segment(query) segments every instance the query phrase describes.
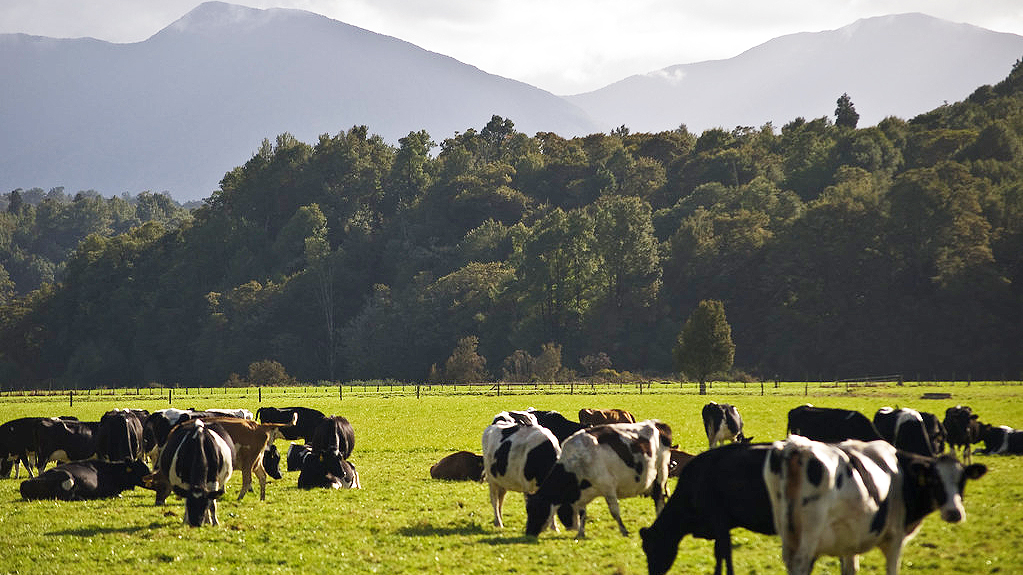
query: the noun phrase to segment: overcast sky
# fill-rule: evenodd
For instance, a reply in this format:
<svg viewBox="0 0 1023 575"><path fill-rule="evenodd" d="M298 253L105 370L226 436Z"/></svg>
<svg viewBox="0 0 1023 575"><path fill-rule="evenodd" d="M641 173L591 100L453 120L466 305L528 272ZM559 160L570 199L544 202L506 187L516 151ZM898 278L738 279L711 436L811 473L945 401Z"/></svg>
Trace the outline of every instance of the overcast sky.
<svg viewBox="0 0 1023 575"><path fill-rule="evenodd" d="M499 75L523 81L562 96L593 90L634 74L645 73L673 65L732 57L754 46L784 34L835 29L865 17L918 11L943 19L1023 35L1023 0L456 0L240 0L232 3L258 8L281 7L303 9L380 33L393 36ZM118 43L141 42L199 5L200 0L0 0L0 33L18 32L55 37L91 37Z"/></svg>

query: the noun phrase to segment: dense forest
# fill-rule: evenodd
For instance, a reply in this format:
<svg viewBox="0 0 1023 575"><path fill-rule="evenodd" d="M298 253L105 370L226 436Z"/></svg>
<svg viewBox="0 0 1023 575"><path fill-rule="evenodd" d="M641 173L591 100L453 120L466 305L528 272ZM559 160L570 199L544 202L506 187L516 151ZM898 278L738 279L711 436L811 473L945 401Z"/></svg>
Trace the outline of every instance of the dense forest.
<svg viewBox="0 0 1023 575"><path fill-rule="evenodd" d="M227 172L218 190L189 216L164 196L145 194L124 204L88 195L30 202L9 193L1 224L0 386L56 386L217 385L247 372L252 363L271 359L303 382L386 378L415 382L439 375L459 343L472 345L493 377L524 377L538 359L556 354L563 367L583 374L600 366L653 373L672 373L672 348L683 322L703 298L723 301L736 347L735 366L763 378L828 379L896 372L911 378L1019 378L1023 365L1023 65L1018 61L1005 81L908 121L891 116L873 127L859 128L852 98L839 98L834 118L796 119L783 126L631 134L627 127L569 140L552 133L519 134L511 120L495 116L481 130L468 129L436 144L427 132L412 132L393 147L361 125L308 145L285 133L265 142L248 162Z"/></svg>

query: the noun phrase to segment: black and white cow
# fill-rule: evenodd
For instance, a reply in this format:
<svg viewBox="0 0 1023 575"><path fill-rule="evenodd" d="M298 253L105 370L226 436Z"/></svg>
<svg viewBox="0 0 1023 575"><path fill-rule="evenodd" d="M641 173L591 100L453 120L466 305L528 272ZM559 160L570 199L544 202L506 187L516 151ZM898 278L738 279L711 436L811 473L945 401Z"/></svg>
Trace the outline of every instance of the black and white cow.
<svg viewBox="0 0 1023 575"><path fill-rule="evenodd" d="M791 436L785 441L775 442L764 466L763 475L772 506L776 529L782 540L782 558L790 575L808 575L819 555L839 556L843 575L858 571L858 555L876 547L886 556L886 575L897 575L904 543L918 530L925 516L937 509L944 521L959 523L966 517L961 500L966 479L979 479L986 471L986 467L978 464L965 467L952 455L931 458L899 450L884 441L863 442L852 440L836 444L819 443L799 436Z"/></svg>
<svg viewBox="0 0 1023 575"><path fill-rule="evenodd" d="M41 473L49 461L65 462L76 461L92 458L96 451L96 443L95 439L100 423L49 419L45 418L38 421L35 427L36 462L37 470Z"/></svg>
<svg viewBox="0 0 1023 575"><path fill-rule="evenodd" d="M535 493L527 495L527 535L538 536L545 526L553 522L555 511L566 527L578 527L577 538L585 538L586 505L598 496L603 496L623 535L629 535L620 516L619 499L636 496L649 496L653 498L656 512L660 513L667 497L667 485L671 440L671 428L666 424L653 419L637 423L598 425L579 431L564 442L556 462Z"/></svg>
<svg viewBox="0 0 1023 575"><path fill-rule="evenodd" d="M144 484L142 480L150 473L148 466L140 461L130 461L110 462L95 460L87 460L61 464L42 473L37 477L23 481L20 486L20 493L25 500L52 499L71 501L108 498L119 496L122 492Z"/></svg>
<svg viewBox="0 0 1023 575"><path fill-rule="evenodd" d="M354 448L355 439L352 425L345 417L333 415L319 421L313 433L310 444L313 452L336 453L343 459L348 459Z"/></svg>
<svg viewBox="0 0 1023 575"><path fill-rule="evenodd" d="M225 416L239 418L249 420L254 420L254 414L249 410L242 408L236 408L232 409L228 408L213 408L204 410L208 413L214 414L218 416Z"/></svg>
<svg viewBox="0 0 1023 575"><path fill-rule="evenodd" d="M921 455L932 457L936 455L933 449L933 445L925 427L922 415L915 410L908 408L895 409L891 407L882 407L875 414L873 423L883 439L887 441L897 448Z"/></svg>
<svg viewBox="0 0 1023 575"><path fill-rule="evenodd" d="M931 445L932 452L936 456L944 453L947 439L947 432L942 422L935 414L927 412L921 411L920 414L923 420L923 424Z"/></svg>
<svg viewBox="0 0 1023 575"><path fill-rule="evenodd" d="M171 429L178 424L201 416L206 413L193 410L185 410L173 408L167 408L150 413L143 421L143 451L150 461L154 463L154 466L158 466L159 453L165 444Z"/></svg>
<svg viewBox="0 0 1023 575"><path fill-rule="evenodd" d="M313 451L309 444L303 444L291 443L286 454L286 469L290 472L301 470L305 458Z"/></svg>
<svg viewBox="0 0 1023 575"><path fill-rule="evenodd" d="M530 494L537 490L554 465L561 450L557 437L548 429L539 425L534 415L529 412L500 412L484 431L482 438L482 449L485 477L489 487L490 500L494 513L494 526L503 527L503 503L508 490Z"/></svg>
<svg viewBox="0 0 1023 575"><path fill-rule="evenodd" d="M15 478L20 478L20 464L23 464L28 472L29 477L32 477L31 462L35 455L36 450L35 441L35 428L42 417L24 417L5 422L0 428L0 477L9 478L13 467L15 471Z"/></svg>
<svg viewBox="0 0 1023 575"><path fill-rule="evenodd" d="M994 426L985 424L981 426L980 437L986 446L981 452L985 454L1009 454L1018 455L1023 454L1023 431L1017 430L1007 426Z"/></svg>
<svg viewBox="0 0 1023 575"><path fill-rule="evenodd" d="M835 443L850 439L865 441L883 439L869 418L857 411L835 408L822 408L809 405L803 405L790 410L788 414L788 433L804 436L812 440L828 443Z"/></svg>
<svg viewBox="0 0 1023 575"><path fill-rule="evenodd" d="M256 410L256 419L263 423L289 424L290 426L281 429L281 436L291 442L301 438L307 443L311 441L317 426L325 416L321 411L304 407L288 407L284 408L262 407Z"/></svg>
<svg viewBox="0 0 1023 575"><path fill-rule="evenodd" d="M951 450L955 455L957 449L962 451L962 460L968 462L972 461L972 445L980 440L980 433L981 425L977 414L973 413L971 407L958 405L947 409L943 423L947 433L948 443Z"/></svg>
<svg viewBox="0 0 1023 575"><path fill-rule="evenodd" d="M141 459L143 455L143 423L136 414L126 410L115 409L104 414L101 419L96 435L96 456L102 461L132 461Z"/></svg>
<svg viewBox="0 0 1023 575"><path fill-rule="evenodd" d="M668 571L676 558L680 541L687 534L704 539L713 539L716 563L714 574L721 575L722 564L726 564L728 575L734 575L731 550L730 529L740 527L772 536L775 532L771 505L763 479L763 467L772 445L766 444L735 443L701 453L687 463L681 470L676 488L663 509L650 527L639 529L650 575L662 575Z"/></svg>
<svg viewBox="0 0 1023 575"><path fill-rule="evenodd" d="M197 528L205 523L219 525L216 513L217 501L224 493L227 482L233 471L232 461L234 457L232 443L224 439L226 432L216 429L217 423L208 425L198 418L193 425L178 425L172 430L160 455L160 468L165 474L174 493L185 500L184 523Z"/></svg>
<svg viewBox="0 0 1023 575"><path fill-rule="evenodd" d="M552 432L560 443L576 432L588 426L568 419L556 411L544 410L540 410L530 407L526 411L534 415L539 425L543 426Z"/></svg>
<svg viewBox="0 0 1023 575"><path fill-rule="evenodd" d="M712 401L704 406L702 410L702 418L709 444L709 448L713 448L719 444L723 445L725 441L740 442L749 442L753 438L748 438L743 435L743 421L736 407L729 404L719 404Z"/></svg>
<svg viewBox="0 0 1023 575"><path fill-rule="evenodd" d="M298 487L303 489L318 488L345 489L353 488L357 489L362 488L358 473L354 465L334 452L325 452L309 450L302 459L301 468L298 480Z"/></svg>

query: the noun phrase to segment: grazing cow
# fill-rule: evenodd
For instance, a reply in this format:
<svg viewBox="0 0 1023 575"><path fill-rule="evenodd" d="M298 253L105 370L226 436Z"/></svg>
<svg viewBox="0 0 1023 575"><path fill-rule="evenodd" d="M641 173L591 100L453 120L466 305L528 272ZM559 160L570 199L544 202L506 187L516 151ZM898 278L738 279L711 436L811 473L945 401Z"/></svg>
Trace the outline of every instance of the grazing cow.
<svg viewBox="0 0 1023 575"><path fill-rule="evenodd" d="M41 474L47 463L51 461L66 462L82 460L92 458L96 451L95 437L98 431L100 423L49 419L43 419L38 421L35 427L36 467Z"/></svg>
<svg viewBox="0 0 1023 575"><path fill-rule="evenodd" d="M110 462L95 460L87 460L62 464L42 473L38 477L23 481L20 486L20 493L25 500L52 499L71 501L108 498L119 496L121 492L143 485L143 478L150 473L148 466L140 461L128 461Z"/></svg>
<svg viewBox="0 0 1023 575"><path fill-rule="evenodd" d="M876 413L873 420L874 425L883 438L897 448L921 455L932 457L936 455L931 440L926 431L922 415L915 410L907 408L894 409L890 407L882 407Z"/></svg>
<svg viewBox="0 0 1023 575"><path fill-rule="evenodd" d="M736 407L729 404L719 404L713 401L704 406L702 413L702 417L710 449L719 444L723 445L726 440L734 442L750 442L752 438L748 438L743 435L743 421Z"/></svg>
<svg viewBox="0 0 1023 575"><path fill-rule="evenodd" d="M494 526L503 527L503 509L504 499L508 491L532 493L539 487L541 482L549 473L561 451L560 443L551 431L539 425L534 415L527 412L500 412L485 430L482 437L482 447L485 477L488 483L491 504L494 512Z"/></svg>
<svg viewBox="0 0 1023 575"><path fill-rule="evenodd" d="M962 460L969 463L972 459L971 450L972 444L978 442L980 438L980 428L982 424L979 422L978 415L973 413L971 407L958 405L947 409L943 423L947 433L947 440L953 455L959 447L962 452Z"/></svg>
<svg viewBox="0 0 1023 575"><path fill-rule="evenodd" d="M579 410L578 418L580 423L584 425L596 425L616 423L635 423L637 419L629 412L622 409L592 409L584 408Z"/></svg>
<svg viewBox="0 0 1023 575"><path fill-rule="evenodd" d="M963 467L953 455L931 458L899 450L885 441L863 442L852 440L833 445L812 441L800 436L791 436L785 441L775 442L762 472L774 514L775 527L782 540L782 557L790 575L808 575L819 555L839 556L843 575L858 571L858 555L876 547L886 556L886 575L897 575L904 543L917 531L926 515L938 508L944 521L959 523L966 517L961 500L966 479L979 479L987 469L980 464Z"/></svg>
<svg viewBox="0 0 1023 575"><path fill-rule="evenodd" d="M160 455L160 468L167 478L174 493L185 500L185 510L184 523L197 528L204 523L219 525L216 513L216 500L224 494L226 484L232 473L233 448L230 442L224 439L226 432L216 429L217 423L207 424L199 418L194 424L177 426L172 430Z"/></svg>
<svg viewBox="0 0 1023 575"><path fill-rule="evenodd" d="M1017 430L1007 426L995 426L983 424L980 431L980 439L984 442L985 446L981 452L985 454L1011 454L1018 455L1023 454L1023 431Z"/></svg>
<svg viewBox="0 0 1023 575"><path fill-rule="evenodd" d="M430 475L433 479L452 480L483 481L483 455L465 451L459 451L444 457L430 468Z"/></svg>
<svg viewBox="0 0 1023 575"><path fill-rule="evenodd" d="M302 464L307 456L313 451L309 444L303 444L291 443L286 454L286 469L290 472L301 470Z"/></svg>
<svg viewBox="0 0 1023 575"><path fill-rule="evenodd" d="M603 496L623 535L629 534L621 519L618 499L646 494L653 498L656 511L660 512L665 502L672 429L666 424L652 419L638 423L598 425L578 432L564 442L556 463L535 493L527 496L527 535L537 536L547 524L552 523L555 510L567 528L578 525L577 539L585 537L586 505L597 496Z"/></svg>
<svg viewBox="0 0 1023 575"><path fill-rule="evenodd" d="M699 454L681 470L677 486L661 512L650 527L641 529L640 533L650 575L662 575L668 571L676 558L680 541L688 533L698 538L714 540L715 575L721 575L722 563L726 565L728 575L734 575L730 529L739 527L770 535L775 533L771 504L762 476L764 464L771 448L770 444L733 443Z"/></svg>
<svg viewBox="0 0 1023 575"><path fill-rule="evenodd" d="M788 433L804 436L812 440L828 443L836 443L849 439L855 439L863 441L883 439L873 424L867 417L858 411L834 408L821 408L808 405L803 405L790 410L788 414Z"/></svg>
<svg viewBox="0 0 1023 575"><path fill-rule="evenodd" d="M559 442L562 442L574 433L588 426L569 420L557 411L541 411L531 407L525 411L534 415L539 425L543 426L552 432L557 438Z"/></svg>
<svg viewBox="0 0 1023 575"><path fill-rule="evenodd" d="M681 474L682 470L695 456L693 455L678 449L677 446L672 446L670 450L669 461L669 468L668 477L677 477Z"/></svg>
<svg viewBox="0 0 1023 575"><path fill-rule="evenodd" d="M281 429L281 436L290 441L294 441L300 438L309 443L312 439L317 426L325 416L321 411L304 407L288 407L284 408L262 407L256 411L256 419L263 423L291 424L290 426Z"/></svg>
<svg viewBox="0 0 1023 575"><path fill-rule="evenodd" d="M341 457L335 452L326 452L310 450L304 458L298 480L298 487L303 489L318 488L331 488L335 489L350 488L360 489L361 485L355 465Z"/></svg>
<svg viewBox="0 0 1023 575"><path fill-rule="evenodd" d="M179 425L188 428L193 428L201 422L210 427L232 446L232 468L242 472L242 484L238 498L239 501L252 489L252 475L256 476L260 485L260 501L265 500L265 490L268 476L278 480L282 478L279 468L280 456L275 447L271 442L271 438L281 425L277 424L262 424L246 418L216 417L187 418ZM158 467L147 485L157 492L156 505L162 505L170 493L171 487L166 471Z"/></svg>
<svg viewBox="0 0 1023 575"><path fill-rule="evenodd" d="M95 440L96 444L95 450L98 459L110 462L140 460L143 456L143 425L137 415L130 412L115 409L104 414L100 421Z"/></svg>

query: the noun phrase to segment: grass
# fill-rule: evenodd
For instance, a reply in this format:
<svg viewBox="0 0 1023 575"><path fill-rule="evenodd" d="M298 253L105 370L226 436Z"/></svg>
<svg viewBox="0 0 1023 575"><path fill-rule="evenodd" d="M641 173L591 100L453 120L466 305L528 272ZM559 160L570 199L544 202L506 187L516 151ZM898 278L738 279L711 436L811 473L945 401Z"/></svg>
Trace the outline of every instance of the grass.
<svg viewBox="0 0 1023 575"><path fill-rule="evenodd" d="M622 501L622 517L633 535L622 537L601 498L590 504L586 541L575 541L570 533L545 533L536 541L523 536L525 515L520 496L511 493L505 507L505 530L494 529L486 486L476 483L430 480L428 467L446 454L461 449L479 451L481 433L496 412L533 406L573 416L580 407L622 407L642 418L659 418L672 425L676 442L690 453L707 447L698 413L708 400L737 404L745 419L747 434L764 441L782 438L787 410L808 401L821 406L855 408L869 415L883 405L901 405L942 414L947 406L967 403L987 422L1023 427L1023 386L962 382L955 384L810 388L806 398L803 384L768 385L761 397L759 385L717 384L703 397L673 386L657 386L643 393L530 395L454 394L347 393L339 400L336 389L299 391L263 390L261 405L252 391L201 390L186 396L175 392L174 407L245 407L303 405L349 418L357 434L352 460L359 469L363 490L299 491L295 471L268 485L266 502L251 494L236 502L240 477L237 473L219 507L221 527L188 528L182 524L183 504L173 497L165 507L154 507L152 492L139 489L112 500L85 502L25 502L20 499L17 480L0 480L0 573L50 573L69 568L88 573L366 573L646 573L646 564L636 531L654 520L652 501L638 498ZM990 467L988 475L967 487L967 523L952 526L931 515L903 554L904 574L1014 573L1023 562L1021 458L975 456ZM73 407L65 397L0 397L0 421L28 415L73 415L92 421L112 407L136 407L153 410L169 406L165 397L76 395ZM732 535L737 573L782 574L779 539L736 529ZM712 544L685 537L672 573L709 573L713 571ZM882 555L874 550L861 558L862 573L883 573ZM838 573L837 559L821 558L814 573ZM950 391L953 399L936 401L920 400L923 391Z"/></svg>

